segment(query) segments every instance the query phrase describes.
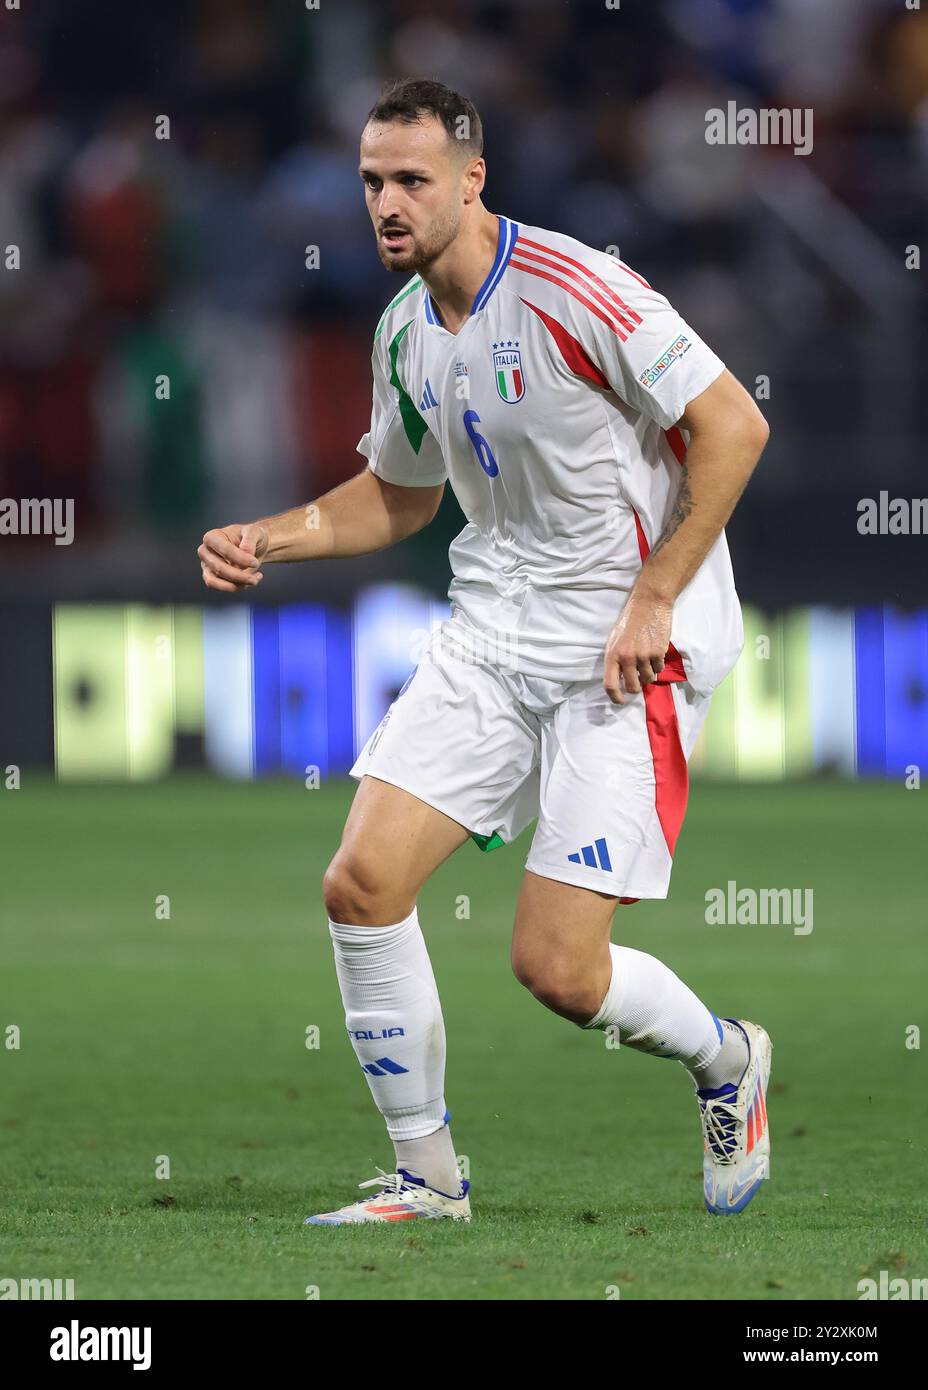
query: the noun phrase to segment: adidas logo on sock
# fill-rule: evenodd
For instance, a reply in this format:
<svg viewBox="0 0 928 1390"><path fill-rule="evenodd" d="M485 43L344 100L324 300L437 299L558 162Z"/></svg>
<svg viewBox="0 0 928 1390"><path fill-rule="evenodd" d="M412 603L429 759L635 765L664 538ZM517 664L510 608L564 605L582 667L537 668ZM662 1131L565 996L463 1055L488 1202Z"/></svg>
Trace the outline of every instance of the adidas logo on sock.
<svg viewBox="0 0 928 1390"><path fill-rule="evenodd" d="M386 1056L377 1059L375 1063L363 1064L362 1069L373 1076L396 1075L408 1073L407 1069Z"/></svg>

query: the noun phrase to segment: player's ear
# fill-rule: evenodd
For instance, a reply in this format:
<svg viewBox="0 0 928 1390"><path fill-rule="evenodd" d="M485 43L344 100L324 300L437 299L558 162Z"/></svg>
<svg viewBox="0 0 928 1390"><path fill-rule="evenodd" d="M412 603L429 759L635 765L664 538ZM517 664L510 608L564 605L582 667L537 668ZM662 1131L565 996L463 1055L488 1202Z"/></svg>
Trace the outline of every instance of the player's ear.
<svg viewBox="0 0 928 1390"><path fill-rule="evenodd" d="M464 178L465 190L464 199L465 203L470 203L480 196L485 184L486 174L485 160L480 156L468 162L465 167Z"/></svg>

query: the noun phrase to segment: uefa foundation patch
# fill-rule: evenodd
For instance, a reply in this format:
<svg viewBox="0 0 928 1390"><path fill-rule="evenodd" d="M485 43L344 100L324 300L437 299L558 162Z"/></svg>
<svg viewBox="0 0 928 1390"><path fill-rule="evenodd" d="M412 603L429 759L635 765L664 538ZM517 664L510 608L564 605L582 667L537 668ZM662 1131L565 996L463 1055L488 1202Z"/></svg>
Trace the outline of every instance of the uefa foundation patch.
<svg viewBox="0 0 928 1390"><path fill-rule="evenodd" d="M638 382L647 389L651 389L657 380L681 358L685 355L692 345L690 340L685 334L681 334L661 355L652 365L639 375Z"/></svg>

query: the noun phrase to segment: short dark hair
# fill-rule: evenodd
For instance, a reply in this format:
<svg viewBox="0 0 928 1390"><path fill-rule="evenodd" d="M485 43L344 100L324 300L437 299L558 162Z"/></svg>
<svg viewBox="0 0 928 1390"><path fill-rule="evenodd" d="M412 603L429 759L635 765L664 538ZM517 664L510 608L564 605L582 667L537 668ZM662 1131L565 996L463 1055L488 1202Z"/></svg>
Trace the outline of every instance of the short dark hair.
<svg viewBox="0 0 928 1390"><path fill-rule="evenodd" d="M380 122L400 121L409 124L417 123L423 115L432 115L442 123L450 139L469 152L472 158L483 154L483 135L482 124L477 110L469 99L439 82L426 79L408 79L387 82L366 120Z"/></svg>

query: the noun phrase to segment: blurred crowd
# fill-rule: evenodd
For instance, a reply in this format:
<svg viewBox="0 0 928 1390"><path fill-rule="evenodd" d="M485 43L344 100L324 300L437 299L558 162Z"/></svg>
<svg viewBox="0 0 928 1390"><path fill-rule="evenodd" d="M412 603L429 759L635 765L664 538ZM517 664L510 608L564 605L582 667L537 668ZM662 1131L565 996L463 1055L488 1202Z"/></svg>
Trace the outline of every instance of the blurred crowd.
<svg viewBox="0 0 928 1390"><path fill-rule="evenodd" d="M670 297L747 384L770 379L761 404L775 428L769 457L744 503L749 519L818 489L921 488L917 441L925 426L925 375L915 347L925 312L920 276L904 260L924 232L928 155L928 15L897 0L589 0L505 0L321 0L315 9L298 0L49 0L0 13L0 470L0 496L73 496L82 542L178 536L297 504L351 475L364 462L353 452L370 414L370 337L383 307L400 286L379 265L357 174L357 135L384 79L430 75L469 94L484 117L489 208L521 221L560 229L602 249L611 245ZM705 112L733 100L741 107L812 108L815 146L806 158L787 148L707 145ZM319 268L306 268L306 246L319 246Z"/></svg>

